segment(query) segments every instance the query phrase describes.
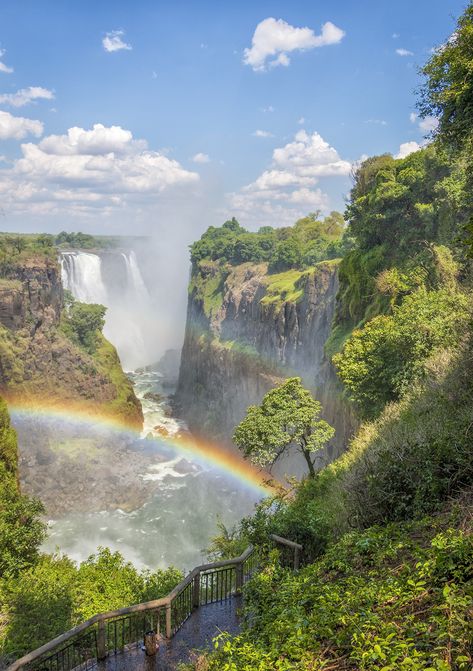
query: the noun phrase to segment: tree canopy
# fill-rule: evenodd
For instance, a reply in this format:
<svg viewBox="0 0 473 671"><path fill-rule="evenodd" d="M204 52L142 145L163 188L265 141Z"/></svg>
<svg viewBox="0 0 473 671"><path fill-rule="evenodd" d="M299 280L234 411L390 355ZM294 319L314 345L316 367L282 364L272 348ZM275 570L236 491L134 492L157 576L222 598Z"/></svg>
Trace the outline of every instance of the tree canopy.
<svg viewBox="0 0 473 671"><path fill-rule="evenodd" d="M66 291L65 296L66 310L63 316L62 327L64 332L75 342L91 354L95 352L97 344L97 337L104 327L105 319L106 307L99 304L89 304L79 302L74 299L71 293Z"/></svg>
<svg viewBox="0 0 473 671"><path fill-rule="evenodd" d="M423 287L404 297L400 305L395 306L391 315L380 315L371 320L361 329L355 330L342 351L333 358L338 374L365 417L374 417L382 410L385 404L398 399L424 371L425 362L437 350L456 345L461 339L470 317L468 296L450 287L445 287L436 291L428 291Z"/></svg>
<svg viewBox="0 0 473 671"><path fill-rule="evenodd" d="M315 456L334 435L335 431L325 420L319 419L322 407L302 385L300 377L288 378L279 386L266 393L259 406L250 406L245 417L235 430L233 438L238 447L255 463L263 467L271 466L285 453L291 445L295 445L306 461L310 476L315 477Z"/></svg>
<svg viewBox="0 0 473 671"><path fill-rule="evenodd" d="M246 262L268 262L271 271L279 272L294 268L303 269L323 260L341 256L347 244L344 234L345 230L343 216L338 212L333 211L322 220L318 212L312 213L297 221L293 227L274 228L267 226L260 228L258 232L249 232L241 226L235 218L227 221L220 227L209 227L199 240L191 245L191 260L194 265L204 260L215 260L236 265Z"/></svg>

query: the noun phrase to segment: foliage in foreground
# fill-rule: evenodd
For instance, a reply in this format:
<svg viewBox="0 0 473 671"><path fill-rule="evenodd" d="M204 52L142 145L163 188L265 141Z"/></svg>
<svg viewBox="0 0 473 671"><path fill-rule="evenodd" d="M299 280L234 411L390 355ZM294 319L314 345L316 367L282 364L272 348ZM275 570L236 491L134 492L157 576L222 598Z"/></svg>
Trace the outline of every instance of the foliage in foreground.
<svg viewBox="0 0 473 671"><path fill-rule="evenodd" d="M97 613L115 609L166 596L182 578L181 572L172 567L154 572L139 571L130 563L125 561L119 553L102 548L78 566L66 556L42 555L37 562L17 576L0 581L0 610L7 620L4 628L0 630L0 654L18 657L50 640Z"/></svg>
<svg viewBox="0 0 473 671"><path fill-rule="evenodd" d="M18 487L17 476L17 448L16 433L11 425L6 403L0 397L0 581L3 576L16 575L22 570L30 566L37 559L39 546L44 538L44 526L38 516L44 511L41 503L21 494Z"/></svg>
<svg viewBox="0 0 473 671"><path fill-rule="evenodd" d="M471 500L466 515L464 502L445 519L440 517L413 523L394 524L346 534L339 542L331 546L319 560L294 574L272 563L251 581L246 590L245 609L248 627L235 639L222 634L217 640L215 653L199 660L193 668L200 671L321 671L325 670L394 671L405 669L412 671L470 671L473 660L473 540L471 533Z"/></svg>
<svg viewBox="0 0 473 671"><path fill-rule="evenodd" d="M402 400L388 405L379 418L362 426L345 454L318 473L316 477L302 482L291 497L283 493L258 505L254 515L243 520L236 535L229 538L228 553L232 553L240 538L261 545L271 532L300 542L304 547L305 561L314 561L327 546L351 528L363 529L373 525L413 519L431 514L440 508L448 498L456 495L473 481L473 456L471 438L473 419L473 346L467 343L455 351L439 353L427 363L427 374L407 392ZM227 556L225 539L220 535L211 550Z"/></svg>

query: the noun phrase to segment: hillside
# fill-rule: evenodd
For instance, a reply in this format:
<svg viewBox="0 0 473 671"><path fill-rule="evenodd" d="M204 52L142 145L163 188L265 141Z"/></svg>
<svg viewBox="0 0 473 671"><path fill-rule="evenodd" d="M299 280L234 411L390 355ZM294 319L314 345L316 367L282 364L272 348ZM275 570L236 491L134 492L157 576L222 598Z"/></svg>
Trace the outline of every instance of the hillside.
<svg viewBox="0 0 473 671"><path fill-rule="evenodd" d="M91 411L119 417L125 422L140 426L142 421L141 407L134 394L131 384L124 374L116 351L99 333L92 333L93 346L87 345L71 327L65 307L59 267L54 249L48 246L42 248L36 244L27 244L19 252L11 241L4 250L0 265L0 392L13 403L31 403L37 400L50 405L68 403ZM77 319L74 327L81 328Z"/></svg>

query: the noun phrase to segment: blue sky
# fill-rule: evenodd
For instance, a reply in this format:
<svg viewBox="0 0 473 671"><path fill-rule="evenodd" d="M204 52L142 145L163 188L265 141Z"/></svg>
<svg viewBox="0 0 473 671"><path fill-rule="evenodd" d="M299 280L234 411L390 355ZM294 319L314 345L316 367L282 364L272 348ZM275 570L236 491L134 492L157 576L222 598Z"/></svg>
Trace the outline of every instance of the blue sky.
<svg viewBox="0 0 473 671"><path fill-rule="evenodd" d="M209 224L217 224L233 214L252 230L263 224L286 225L313 209L342 209L350 184L349 172L360 157L388 151L397 156L417 148L434 121L421 124L414 116L419 67L450 34L466 2L433 0L357 0L224 3L220 2L104 1L1 0L0 11L0 115L0 191L3 213L2 230L86 230L99 233L156 233L180 227L190 240Z"/></svg>

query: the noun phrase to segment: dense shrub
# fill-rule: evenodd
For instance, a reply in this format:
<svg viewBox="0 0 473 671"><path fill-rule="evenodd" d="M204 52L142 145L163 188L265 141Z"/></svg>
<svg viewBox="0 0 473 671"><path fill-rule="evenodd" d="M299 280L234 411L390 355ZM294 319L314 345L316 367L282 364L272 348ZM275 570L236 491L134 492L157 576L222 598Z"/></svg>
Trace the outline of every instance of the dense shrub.
<svg viewBox="0 0 473 671"><path fill-rule="evenodd" d="M65 292L65 298L66 308L63 313L61 327L63 331L73 342L86 350L89 354L93 354L96 350L99 343L99 336L105 324L105 319L106 307L99 304L82 303L75 300L70 292Z"/></svg>
<svg viewBox="0 0 473 671"><path fill-rule="evenodd" d="M43 507L39 502L20 494L17 479L17 448L16 433L11 426L6 404L0 397L0 576L15 575L35 562L38 555L38 549L44 538L45 528L39 517L43 511Z"/></svg>
<svg viewBox="0 0 473 671"><path fill-rule="evenodd" d="M364 532L351 532L327 549L323 557L295 575L271 563L249 583L245 596L245 610L248 626L241 635L234 638L225 635L218 637L216 653L199 660L194 669L245 671L284 671L336 669L351 669L359 671L394 671L405 668L414 671L468 671L473 661L471 643L471 615L473 580L473 540L471 534L452 527L452 518L438 518L410 524L371 528Z"/></svg>
<svg viewBox="0 0 473 671"><path fill-rule="evenodd" d="M456 345L462 339L470 319L469 302L468 296L448 286L437 291L428 291L422 288L404 297L399 306L394 306L392 314L377 316L360 329L354 331L341 352L333 358L338 374L354 400L365 417L376 417L387 403L398 399L424 371L426 360L438 349Z"/></svg>

